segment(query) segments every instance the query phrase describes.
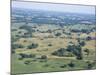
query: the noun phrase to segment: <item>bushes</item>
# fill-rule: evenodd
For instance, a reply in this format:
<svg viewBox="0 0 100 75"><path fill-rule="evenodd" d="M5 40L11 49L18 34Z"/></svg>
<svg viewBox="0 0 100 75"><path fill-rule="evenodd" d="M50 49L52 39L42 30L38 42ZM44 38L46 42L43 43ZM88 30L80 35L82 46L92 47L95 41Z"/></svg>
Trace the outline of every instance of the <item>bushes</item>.
<svg viewBox="0 0 100 75"><path fill-rule="evenodd" d="M33 54L28 54L20 53L19 56L19 61L20 59L29 58L34 58L36 56Z"/></svg>
<svg viewBox="0 0 100 75"><path fill-rule="evenodd" d="M80 46L85 46L86 42L85 44L85 41L81 41L80 37L79 39L78 37L77 40Z"/></svg>
<svg viewBox="0 0 100 75"><path fill-rule="evenodd" d="M80 50L81 52L81 48L80 45L68 45L66 50L70 52L74 52L72 53L77 54Z"/></svg>
<svg viewBox="0 0 100 75"><path fill-rule="evenodd" d="M65 52L67 51L63 48L61 48L56 51L52 53L52 55L63 56L64 56L64 52Z"/></svg>
<svg viewBox="0 0 100 75"><path fill-rule="evenodd" d="M89 36L85 39L88 41L92 40L93 39Z"/></svg>
<svg viewBox="0 0 100 75"><path fill-rule="evenodd" d="M23 48L24 48L24 46L20 44L12 44L11 47L12 49Z"/></svg>
<svg viewBox="0 0 100 75"><path fill-rule="evenodd" d="M47 56L46 55L42 55L41 58L42 59L47 59Z"/></svg>
<svg viewBox="0 0 100 75"><path fill-rule="evenodd" d="M72 52L67 52L66 49L62 48L61 48L57 51L55 51L51 54L53 55L60 56L69 57L73 57L74 56Z"/></svg>
<svg viewBox="0 0 100 75"><path fill-rule="evenodd" d="M81 58L82 60L82 49L80 45L69 45L66 50L73 53L75 56L76 54L76 58L80 60Z"/></svg>
<svg viewBox="0 0 100 75"><path fill-rule="evenodd" d="M68 45L66 50L70 52L72 52L74 50L75 46L76 45Z"/></svg>
<svg viewBox="0 0 100 75"><path fill-rule="evenodd" d="M61 33L56 33L55 36L61 36Z"/></svg>
<svg viewBox="0 0 100 75"><path fill-rule="evenodd" d="M29 56L27 54L21 53L19 54L21 58L27 58Z"/></svg>
<svg viewBox="0 0 100 75"><path fill-rule="evenodd" d="M87 49L84 49L84 52L86 52L88 56L89 54L89 49L85 48Z"/></svg>
<svg viewBox="0 0 100 75"><path fill-rule="evenodd" d="M85 42L83 41L81 41L80 43L79 41L79 45L84 46L85 46Z"/></svg>
<svg viewBox="0 0 100 75"><path fill-rule="evenodd" d="M48 58L46 55L42 55L40 58L40 62L46 62Z"/></svg>
<svg viewBox="0 0 100 75"><path fill-rule="evenodd" d="M77 33L78 32L82 32L80 30L76 29L71 29L71 32Z"/></svg>
<svg viewBox="0 0 100 75"><path fill-rule="evenodd" d="M75 67L75 65L72 61L67 65L70 67Z"/></svg>
<svg viewBox="0 0 100 75"><path fill-rule="evenodd" d="M11 53L15 53L15 49L20 48L24 48L24 46L20 44L13 44L12 42L11 47Z"/></svg>
<svg viewBox="0 0 100 75"><path fill-rule="evenodd" d="M81 60L83 58L82 55L82 49L80 45L67 45L69 46L65 49L66 48L61 48L56 51L53 52L52 55L62 56L66 56L71 57L75 55L78 60ZM67 53L67 51L68 51L68 52Z"/></svg>
<svg viewBox="0 0 100 75"><path fill-rule="evenodd" d="M90 32L86 29L80 29L82 30L78 29L71 29L71 32L75 32L76 33L80 32L85 33Z"/></svg>
<svg viewBox="0 0 100 75"><path fill-rule="evenodd" d="M87 63L87 69L92 69L93 67L93 63L89 61Z"/></svg>
<svg viewBox="0 0 100 75"><path fill-rule="evenodd" d="M65 64L63 65L61 65L60 68L64 68L68 66Z"/></svg>
<svg viewBox="0 0 100 75"><path fill-rule="evenodd" d="M23 60L23 57L21 56L18 57L19 60Z"/></svg>
<svg viewBox="0 0 100 75"><path fill-rule="evenodd" d="M88 63L87 68L88 69L92 69L93 66L92 63Z"/></svg>
<svg viewBox="0 0 100 75"><path fill-rule="evenodd" d="M58 55L57 51L55 51L51 54L54 55Z"/></svg>
<svg viewBox="0 0 100 75"><path fill-rule="evenodd" d="M77 54L76 59L81 60L83 59L83 57L81 53L79 54Z"/></svg>
<svg viewBox="0 0 100 75"><path fill-rule="evenodd" d="M48 44L48 46L52 46L52 44Z"/></svg>
<svg viewBox="0 0 100 75"><path fill-rule="evenodd" d="M37 48L38 46L38 44L33 43L27 47L28 49Z"/></svg>
<svg viewBox="0 0 100 75"><path fill-rule="evenodd" d="M40 60L38 61L42 62L46 62L48 58L46 55L41 55L38 59L35 54L30 54L20 53L18 57L19 60L22 60L26 58L32 58L32 61Z"/></svg>
<svg viewBox="0 0 100 75"><path fill-rule="evenodd" d="M28 60L23 63L27 65L30 64L31 61Z"/></svg>

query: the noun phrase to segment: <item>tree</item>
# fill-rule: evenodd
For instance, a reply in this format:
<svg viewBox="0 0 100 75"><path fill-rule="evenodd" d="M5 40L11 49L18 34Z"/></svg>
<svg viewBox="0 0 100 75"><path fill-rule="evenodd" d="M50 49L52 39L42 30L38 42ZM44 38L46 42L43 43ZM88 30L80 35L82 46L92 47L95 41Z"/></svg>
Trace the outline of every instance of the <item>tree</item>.
<svg viewBox="0 0 100 75"><path fill-rule="evenodd" d="M89 35L86 39L88 41L92 39Z"/></svg>
<svg viewBox="0 0 100 75"><path fill-rule="evenodd" d="M83 59L82 54L77 54L76 58L79 60L82 60Z"/></svg>
<svg viewBox="0 0 100 75"><path fill-rule="evenodd" d="M58 55L58 53L59 52L55 51L51 54L54 55Z"/></svg>
<svg viewBox="0 0 100 75"><path fill-rule="evenodd" d="M19 56L19 58L23 58L21 59L26 58L33 58L37 55L32 54L28 54L20 53Z"/></svg>
<svg viewBox="0 0 100 75"><path fill-rule="evenodd" d="M92 69L93 65L94 64L88 61L87 64L87 69Z"/></svg>
<svg viewBox="0 0 100 75"><path fill-rule="evenodd" d="M18 59L21 60L24 58L21 56L19 56Z"/></svg>
<svg viewBox="0 0 100 75"><path fill-rule="evenodd" d="M52 44L48 44L48 46L52 46Z"/></svg>
<svg viewBox="0 0 100 75"><path fill-rule="evenodd" d="M87 53L88 56L89 54L89 48L88 50L87 48L83 51Z"/></svg>
<svg viewBox="0 0 100 75"><path fill-rule="evenodd" d="M30 61L28 60L23 63L27 65L30 64Z"/></svg>
<svg viewBox="0 0 100 75"><path fill-rule="evenodd" d="M28 49L37 48L38 46L38 44L33 43L27 47Z"/></svg>
<svg viewBox="0 0 100 75"><path fill-rule="evenodd" d="M48 33L52 33L52 30L48 29L47 31Z"/></svg>
<svg viewBox="0 0 100 75"><path fill-rule="evenodd" d="M85 42L84 41L80 41L79 44L79 45L84 46L85 46Z"/></svg>
<svg viewBox="0 0 100 75"><path fill-rule="evenodd" d="M83 33L87 33L89 31L86 29L82 29L81 32Z"/></svg>
<svg viewBox="0 0 100 75"><path fill-rule="evenodd" d="M27 54L22 53L18 54L22 57L20 58L28 58Z"/></svg>
<svg viewBox="0 0 100 75"><path fill-rule="evenodd" d="M61 48L56 51L52 53L52 55L63 56L65 55L63 54L67 51L65 50L67 49Z"/></svg>
<svg viewBox="0 0 100 75"><path fill-rule="evenodd" d="M62 68L64 68L68 66L65 64L60 66Z"/></svg>
<svg viewBox="0 0 100 75"><path fill-rule="evenodd" d="M16 52L15 49L20 48L24 48L24 46L20 44L17 44L11 43L11 53L15 53Z"/></svg>
<svg viewBox="0 0 100 75"><path fill-rule="evenodd" d="M42 59L47 59L47 56L46 55L42 55L41 58Z"/></svg>
<svg viewBox="0 0 100 75"><path fill-rule="evenodd" d="M55 36L61 36L61 33L56 33Z"/></svg>
<svg viewBox="0 0 100 75"><path fill-rule="evenodd" d="M74 50L75 46L76 45L68 45L66 50L70 52L72 52Z"/></svg>
<svg viewBox="0 0 100 75"><path fill-rule="evenodd" d="M71 29L71 32L76 32L74 33L81 32L80 30L76 29Z"/></svg>
<svg viewBox="0 0 100 75"><path fill-rule="evenodd" d="M20 44L12 44L11 47L12 49L23 48L24 48L24 46Z"/></svg>
<svg viewBox="0 0 100 75"><path fill-rule="evenodd" d="M41 58L42 59L41 62L46 62L47 60L47 56L46 55L42 55Z"/></svg>
<svg viewBox="0 0 100 75"><path fill-rule="evenodd" d="M69 45L66 50L73 53L75 56L76 54L76 58L80 60L81 58L82 60L82 49L80 45Z"/></svg>
<svg viewBox="0 0 100 75"><path fill-rule="evenodd" d="M67 65L70 67L75 67L75 65L72 61Z"/></svg>

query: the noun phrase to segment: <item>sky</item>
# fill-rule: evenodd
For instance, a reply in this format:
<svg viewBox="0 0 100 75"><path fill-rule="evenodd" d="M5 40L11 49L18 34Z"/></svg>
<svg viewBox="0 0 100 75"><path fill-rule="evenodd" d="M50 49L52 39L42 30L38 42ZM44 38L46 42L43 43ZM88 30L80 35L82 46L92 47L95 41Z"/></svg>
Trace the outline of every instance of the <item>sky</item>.
<svg viewBox="0 0 100 75"><path fill-rule="evenodd" d="M48 3L44 3L30 2L26 2L16 1L12 1L12 8L16 7L19 8L24 8L36 10L34 9L39 10L53 11L59 11L57 12L61 11L59 12L65 12L78 13L91 14L95 14L95 6L91 6L81 5L76 5L62 4L56 4Z"/></svg>

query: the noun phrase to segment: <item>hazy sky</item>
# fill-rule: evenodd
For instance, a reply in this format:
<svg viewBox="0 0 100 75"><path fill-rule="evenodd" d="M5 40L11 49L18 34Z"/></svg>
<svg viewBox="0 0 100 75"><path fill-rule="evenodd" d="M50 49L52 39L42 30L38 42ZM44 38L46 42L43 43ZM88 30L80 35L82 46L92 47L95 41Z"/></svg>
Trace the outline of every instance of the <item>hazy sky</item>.
<svg viewBox="0 0 100 75"><path fill-rule="evenodd" d="M63 4L54 4L46 3L42 3L28 2L14 1L12 1L12 7L24 8L33 9L47 10L52 11L58 11L67 12L80 13L94 14L95 14L95 6L90 6L76 5L71 5L65 4L67 5Z"/></svg>

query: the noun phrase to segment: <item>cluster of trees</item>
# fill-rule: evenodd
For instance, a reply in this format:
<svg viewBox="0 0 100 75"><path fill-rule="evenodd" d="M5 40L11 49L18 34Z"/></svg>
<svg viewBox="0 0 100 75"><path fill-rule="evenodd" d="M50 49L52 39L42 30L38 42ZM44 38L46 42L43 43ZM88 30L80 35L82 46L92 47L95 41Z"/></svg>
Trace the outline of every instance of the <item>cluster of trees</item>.
<svg viewBox="0 0 100 75"><path fill-rule="evenodd" d="M94 62L87 61L87 65L86 68L88 69L92 69L95 64Z"/></svg>
<svg viewBox="0 0 100 75"><path fill-rule="evenodd" d="M62 48L58 49L58 50L53 52L52 55L63 56L65 55L63 54L67 51L65 50L67 49Z"/></svg>
<svg viewBox="0 0 100 75"><path fill-rule="evenodd" d="M79 59L79 60L83 58L82 55L82 49L80 45L69 45L66 50L73 53L75 56L76 54L76 58Z"/></svg>
<svg viewBox="0 0 100 75"><path fill-rule="evenodd" d="M14 53L15 53L15 49L20 48L24 48L24 46L20 44L13 44L12 42L11 47L11 52Z"/></svg>
<svg viewBox="0 0 100 75"><path fill-rule="evenodd" d="M11 47L12 49L23 48L24 48L24 46L20 44L12 44Z"/></svg>
<svg viewBox="0 0 100 75"><path fill-rule="evenodd" d="M85 46L86 42L85 44L85 41L83 41L79 38L77 38L78 44L81 46Z"/></svg>
<svg viewBox="0 0 100 75"><path fill-rule="evenodd" d="M85 46L85 42L84 41L80 41L79 44L81 46Z"/></svg>
<svg viewBox="0 0 100 75"><path fill-rule="evenodd" d="M21 60L25 58L33 58L37 55L33 54L29 54L21 53L19 54L19 58L17 59Z"/></svg>
<svg viewBox="0 0 100 75"><path fill-rule="evenodd" d="M90 31L87 29L80 29L82 30L76 29L71 29L71 33L72 32L78 33L76 32L88 33Z"/></svg>
<svg viewBox="0 0 100 75"><path fill-rule="evenodd" d="M70 52L67 54L71 54L68 56L72 56L75 55L78 60L81 60L83 58L82 55L82 49L80 45L68 45L67 48L61 48L56 51L53 52L52 55L63 56L67 56L66 53L66 52Z"/></svg>
<svg viewBox="0 0 100 75"><path fill-rule="evenodd" d="M69 32L64 32L66 31L62 32L67 35L71 35L71 33Z"/></svg>
<svg viewBox="0 0 100 75"><path fill-rule="evenodd" d="M15 49L20 48L24 48L24 46L20 44L16 44L12 43L11 46L12 53L15 53ZM29 49L37 48L38 46L38 44L33 43L29 45L26 47Z"/></svg>
<svg viewBox="0 0 100 75"><path fill-rule="evenodd" d="M48 57L45 55L41 55L40 58L37 58L35 54L30 54L20 53L18 59L21 60L25 58L29 58L38 59L42 61L42 62L47 61Z"/></svg>
<svg viewBox="0 0 100 75"><path fill-rule="evenodd" d="M62 68L66 68L68 66L72 68L75 67L75 63L71 61L67 64L64 64L59 67Z"/></svg>
<svg viewBox="0 0 100 75"><path fill-rule="evenodd" d="M60 56L67 57L73 57L75 55L71 52L66 52L68 51L64 48L62 48L58 49L58 50L53 52L52 55Z"/></svg>
<svg viewBox="0 0 100 75"><path fill-rule="evenodd" d="M68 65L71 69L72 68L76 66L74 62L72 61L71 60L68 64L64 64L59 67L62 68L66 68ZM88 61L89 62L85 62L87 63L86 68L87 69L92 69L95 63Z"/></svg>

